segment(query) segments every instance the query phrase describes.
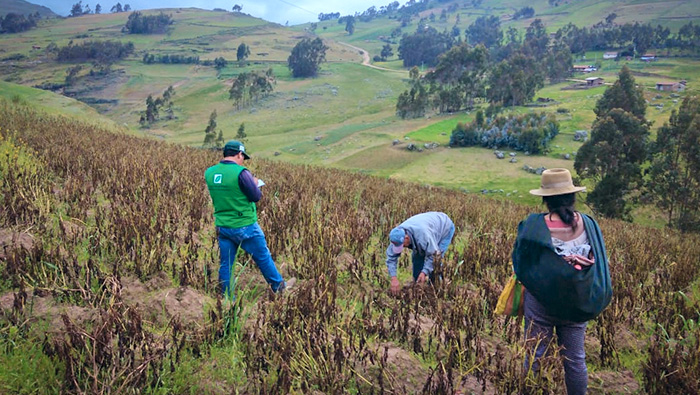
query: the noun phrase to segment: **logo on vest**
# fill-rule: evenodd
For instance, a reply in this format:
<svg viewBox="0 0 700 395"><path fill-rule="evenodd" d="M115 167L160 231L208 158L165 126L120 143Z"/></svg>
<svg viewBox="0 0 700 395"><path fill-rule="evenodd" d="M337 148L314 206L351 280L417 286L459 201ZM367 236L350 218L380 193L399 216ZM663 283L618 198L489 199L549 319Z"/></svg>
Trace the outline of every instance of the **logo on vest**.
<svg viewBox="0 0 700 395"><path fill-rule="evenodd" d="M223 178L222 174L215 174L213 179L213 183L216 184L221 184L222 182L222 178Z"/></svg>

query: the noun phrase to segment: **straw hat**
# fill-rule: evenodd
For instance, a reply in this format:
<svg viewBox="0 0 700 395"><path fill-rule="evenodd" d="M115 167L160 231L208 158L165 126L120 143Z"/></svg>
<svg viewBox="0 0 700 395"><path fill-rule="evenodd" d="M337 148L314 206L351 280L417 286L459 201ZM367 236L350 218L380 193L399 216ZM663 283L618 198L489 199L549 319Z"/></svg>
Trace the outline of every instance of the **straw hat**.
<svg viewBox="0 0 700 395"><path fill-rule="evenodd" d="M551 196L567 194L583 191L587 188L574 186L569 170L562 168L546 169L542 174L540 189L530 190L530 194L537 196Z"/></svg>

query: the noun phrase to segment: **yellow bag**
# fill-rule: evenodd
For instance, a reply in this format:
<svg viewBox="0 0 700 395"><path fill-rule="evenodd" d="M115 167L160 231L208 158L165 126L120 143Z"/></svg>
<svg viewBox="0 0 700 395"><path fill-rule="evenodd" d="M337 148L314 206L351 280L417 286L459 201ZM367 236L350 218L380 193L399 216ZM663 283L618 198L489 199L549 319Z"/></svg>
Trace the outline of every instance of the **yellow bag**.
<svg viewBox="0 0 700 395"><path fill-rule="evenodd" d="M497 314L509 315L514 317L523 315L524 288L523 284L518 281L515 274L513 274L506 284L498 300L495 312Z"/></svg>

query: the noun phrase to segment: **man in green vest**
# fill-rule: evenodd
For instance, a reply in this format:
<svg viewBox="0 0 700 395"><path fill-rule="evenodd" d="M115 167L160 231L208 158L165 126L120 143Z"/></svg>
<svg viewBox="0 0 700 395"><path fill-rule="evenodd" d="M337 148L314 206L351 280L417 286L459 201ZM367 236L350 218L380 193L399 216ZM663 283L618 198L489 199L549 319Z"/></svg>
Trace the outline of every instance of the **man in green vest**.
<svg viewBox="0 0 700 395"><path fill-rule="evenodd" d="M224 158L217 164L207 169L205 173L205 178L214 206L214 213L220 250L220 259L219 278L221 289L225 296L230 294L234 291L230 287L231 270L239 247L251 255L266 280L274 292L279 292L292 285L286 283L277 269L269 251L264 234L257 222L256 202L262 197L260 189L262 182L243 166L244 160L250 159L242 143L232 139L224 145L223 154Z"/></svg>

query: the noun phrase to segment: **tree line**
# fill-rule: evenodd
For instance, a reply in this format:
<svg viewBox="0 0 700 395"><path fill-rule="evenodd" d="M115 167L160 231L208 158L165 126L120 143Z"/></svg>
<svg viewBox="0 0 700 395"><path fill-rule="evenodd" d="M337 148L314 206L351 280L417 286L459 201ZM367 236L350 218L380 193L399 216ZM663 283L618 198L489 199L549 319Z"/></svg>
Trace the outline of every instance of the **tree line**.
<svg viewBox="0 0 700 395"><path fill-rule="evenodd" d="M144 15L137 11L130 14L126 23L122 30L130 34L161 34L166 32L168 26L173 23L173 19L171 15L167 15L162 12L156 15Z"/></svg>
<svg viewBox="0 0 700 395"><path fill-rule="evenodd" d="M174 119L174 114L172 98L175 94L175 89L171 86L169 86L160 97L154 99L152 95L149 95L146 100L146 110L140 114L139 124L144 128L150 127L154 123L160 120L160 111L164 106L167 119Z"/></svg>
<svg viewBox="0 0 700 395"><path fill-rule="evenodd" d="M536 20L530 26L523 39L517 29L511 27L504 33L501 27L499 18L495 16L480 16L464 31L464 41L473 46L482 44L489 50L491 58L500 61L510 57L521 45L525 41L540 54L544 53L547 45L553 43L567 47L572 54L583 54L587 51L620 48L631 56L642 54L649 49L674 48L700 50L700 27L690 22L682 26L674 36L670 30L659 25L653 28L651 24L627 23L620 25L614 24L614 16L609 16L605 21L588 28L569 24L557 30L551 40L540 20ZM439 32L434 28L427 25L427 20L422 18L414 34L403 34L398 49L398 54L405 67L418 66L433 67L439 62L439 56L463 42L457 26L450 31ZM537 35L537 41L532 40L533 33Z"/></svg>
<svg viewBox="0 0 700 395"><path fill-rule="evenodd" d="M29 14L26 16L22 14L12 13L7 13L4 17L0 15L0 33L17 33L26 31L32 28L36 27L37 21L41 18L39 13L35 12L34 14Z"/></svg>
<svg viewBox="0 0 700 395"><path fill-rule="evenodd" d="M426 0L410 0L406 3L402 7L398 1L394 1L384 6L379 7L373 6L362 12L356 12L355 14L342 16L339 12L331 13L321 13L317 16L319 21L334 20L338 20L338 24L346 24L345 30L351 35L354 33L354 29L356 22L369 22L381 16L385 16L398 19L403 27L407 26L413 17L430 8L430 1ZM457 9L457 4L453 4L448 7L451 13ZM447 10L443 10L443 14L446 16ZM434 21L434 14L432 18Z"/></svg>
<svg viewBox="0 0 700 395"><path fill-rule="evenodd" d="M700 49L700 26L694 25L692 21L682 26L675 35L671 33L670 28L659 25L655 27L649 23L643 24L638 22L619 25L612 22L615 18L608 17L609 22L602 22L590 27L578 27L570 23L561 28L555 33L555 37L565 42L573 54L582 54L587 51L613 49L622 49L622 56L636 56L642 54L651 49L665 49L672 48L687 49L693 51Z"/></svg>
<svg viewBox="0 0 700 395"><path fill-rule="evenodd" d="M76 17L89 14L101 14L102 10L102 7L98 2L95 6L94 12L90 7L89 4L83 5L82 0L78 2L73 4L70 12L69 17ZM119 1L109 10L113 13L127 12L131 10L131 5L127 4L122 5Z"/></svg>
<svg viewBox="0 0 700 395"><path fill-rule="evenodd" d="M79 44L75 44L71 41L68 45L57 49L57 60L62 61L81 62L91 60L101 64L110 64L116 61L124 58L134 52L134 44L131 42L123 43L119 41L110 40L102 41L97 40L93 41L85 41Z"/></svg>
<svg viewBox="0 0 700 395"><path fill-rule="evenodd" d="M421 78L417 69L409 89L398 97L397 114L402 118L423 116L429 107L441 113L473 108L476 99L485 99L495 106L510 106L521 105L531 101L537 90L544 86L545 78L556 82L570 75L573 61L568 47L560 42L551 43L543 23L537 19L527 28L523 40L511 31L511 39L507 45L494 47L499 40L498 35L466 33L477 43L473 46L446 33L440 33L431 27L419 28L415 35L404 35L398 52L407 66L418 64L435 68ZM490 17L483 17L474 24L489 23ZM427 51L418 51L425 47Z"/></svg>
<svg viewBox="0 0 700 395"><path fill-rule="evenodd" d="M363 22L368 22L377 17L384 15L390 14L398 10L400 5L399 1L394 1L389 4L385 6L382 6L378 9L374 6L369 7L367 10L361 13L357 12L352 16L357 18ZM341 14L338 12L333 12L329 13L319 13L318 18L319 21L333 20L341 18Z"/></svg>
<svg viewBox="0 0 700 395"><path fill-rule="evenodd" d="M318 18L319 21L333 20L339 18L341 14L338 12L334 12L336 13L319 13Z"/></svg>
<svg viewBox="0 0 700 395"><path fill-rule="evenodd" d="M624 65L617 80L598 101L595 108L596 118L591 129L591 138L580 147L574 166L580 178L594 182L595 186L585 200L597 213L609 217L630 220L632 207L637 203L652 203L666 214L668 226L684 231L700 232L700 98L687 96L677 110L673 110L669 121L657 130L656 141L649 140L651 123L645 119L646 104L641 87L638 87L629 69Z"/></svg>
<svg viewBox="0 0 700 395"><path fill-rule="evenodd" d="M512 17L515 20L522 19L526 19L534 17L535 13L535 11L532 7L528 6L525 6L515 12Z"/></svg>
<svg viewBox="0 0 700 395"><path fill-rule="evenodd" d="M97 40L90 40L77 44L71 42L67 45L63 47L59 47L53 42L46 47L47 52L56 54L56 60L62 62L79 62L92 61L96 66L108 67L115 62L125 58L135 52L135 48L132 42L123 43L118 41L110 40L103 41ZM205 60L200 60L198 56L189 56L174 54L168 54L160 55L146 52L142 58L143 64L198 64L215 67L218 70L225 68L228 63L226 59L221 57ZM241 61L245 59L251 50L244 44L240 44L237 55ZM77 75L74 71L73 75Z"/></svg>
<svg viewBox="0 0 700 395"><path fill-rule="evenodd" d="M147 52L143 55L142 62L145 64L199 64L199 56L190 56L174 54L167 54L161 55L151 54Z"/></svg>
<svg viewBox="0 0 700 395"><path fill-rule="evenodd" d="M495 106L510 106L521 105L531 101L537 90L543 87L546 79L556 83L570 76L573 63L572 53L595 49L599 46L633 45L638 53L643 53L650 46L665 44L679 45L683 48L695 48L696 40L700 45L700 27L689 23L683 26L674 37L665 28L652 29L650 25L634 24L614 25L612 16L590 29L567 25L550 37L540 19L535 19L522 35L512 26L504 33L500 28L500 20L494 16L481 16L465 30L464 39L447 31L439 32L431 26L420 24L414 34L403 34L397 53L405 66L434 67L424 78L411 80L409 89L397 99L397 114L402 117L420 117L430 108L442 113L472 108L475 99L482 98ZM648 32L654 40L645 40L642 32ZM604 38L602 42L592 38L591 34Z"/></svg>
<svg viewBox="0 0 700 395"><path fill-rule="evenodd" d="M275 78L271 68L264 72L253 71L241 73L235 78L229 91L229 97L234 103L237 109L241 108L257 101L261 98L268 96L274 90Z"/></svg>

